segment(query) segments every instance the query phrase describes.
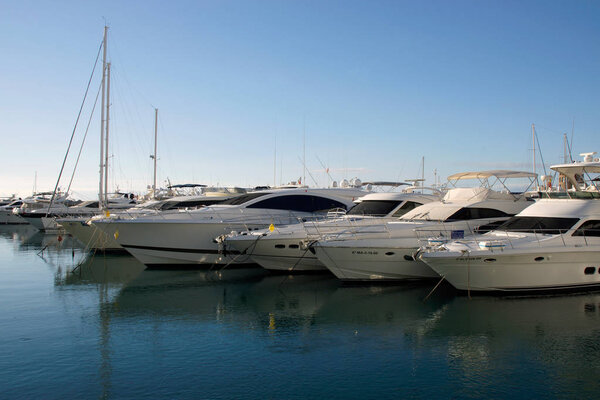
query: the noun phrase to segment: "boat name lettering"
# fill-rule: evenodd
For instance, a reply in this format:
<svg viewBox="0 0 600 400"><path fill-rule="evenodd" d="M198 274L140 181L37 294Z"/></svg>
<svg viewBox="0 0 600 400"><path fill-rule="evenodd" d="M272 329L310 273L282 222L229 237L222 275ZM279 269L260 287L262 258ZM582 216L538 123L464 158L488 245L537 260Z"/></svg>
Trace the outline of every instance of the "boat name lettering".
<svg viewBox="0 0 600 400"><path fill-rule="evenodd" d="M355 250L351 252L353 253L351 254L366 255L377 255L378 253L378 251L371 251L359 250Z"/></svg>
<svg viewBox="0 0 600 400"><path fill-rule="evenodd" d="M481 260L483 258L481 257L457 257L456 260L461 261Z"/></svg>

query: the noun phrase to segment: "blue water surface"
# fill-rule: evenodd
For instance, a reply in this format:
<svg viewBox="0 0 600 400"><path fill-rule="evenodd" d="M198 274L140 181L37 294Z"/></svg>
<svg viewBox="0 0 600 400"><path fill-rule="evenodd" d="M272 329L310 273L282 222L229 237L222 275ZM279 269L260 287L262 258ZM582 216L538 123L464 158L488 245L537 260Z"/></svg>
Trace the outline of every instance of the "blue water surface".
<svg viewBox="0 0 600 400"><path fill-rule="evenodd" d="M199 399L369 399L398 398L421 399L442 398L465 399L598 398L600 391L600 293L523 298L459 296L444 284L424 302L434 283L375 286L345 286L329 275L272 276L259 269L212 271L150 271L130 256L90 255L68 236L36 233L32 228L0 227L0 397L4 399L38 398L49 399L79 398L122 399L154 398Z"/></svg>

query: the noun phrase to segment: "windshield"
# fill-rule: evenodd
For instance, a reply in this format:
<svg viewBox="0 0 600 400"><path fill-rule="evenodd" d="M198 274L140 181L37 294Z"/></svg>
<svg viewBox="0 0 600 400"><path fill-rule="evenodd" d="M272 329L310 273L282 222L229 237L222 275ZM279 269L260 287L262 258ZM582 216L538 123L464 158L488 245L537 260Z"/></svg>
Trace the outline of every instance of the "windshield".
<svg viewBox="0 0 600 400"><path fill-rule="evenodd" d="M566 232L576 224L579 220L578 218L543 217L513 217L497 228L497 230L511 232L541 233L546 234L558 234Z"/></svg>
<svg viewBox="0 0 600 400"><path fill-rule="evenodd" d="M254 199L271 193L267 192L259 192L257 193L251 193L243 195L238 196L224 201L219 204L228 205L239 205L247 202Z"/></svg>
<svg viewBox="0 0 600 400"><path fill-rule="evenodd" d="M384 216L388 214L398 206L402 201L386 200L367 200L359 203L350 210L346 215L357 215L380 216Z"/></svg>
<svg viewBox="0 0 600 400"><path fill-rule="evenodd" d="M482 219L499 218L506 217L510 217L510 215L496 209L486 208L466 207L459 210L446 219L447 222L454 221L465 220Z"/></svg>

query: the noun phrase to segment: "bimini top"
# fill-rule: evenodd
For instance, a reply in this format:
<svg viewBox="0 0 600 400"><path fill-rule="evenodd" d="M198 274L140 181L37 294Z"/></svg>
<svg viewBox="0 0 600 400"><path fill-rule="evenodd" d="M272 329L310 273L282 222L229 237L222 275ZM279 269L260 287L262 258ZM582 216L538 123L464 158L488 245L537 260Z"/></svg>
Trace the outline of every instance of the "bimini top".
<svg viewBox="0 0 600 400"><path fill-rule="evenodd" d="M457 173L452 175L447 178L450 182L452 180L475 179L487 179L493 177L500 179L513 178L531 178L535 179L537 176L537 174L529 172L522 171L500 170L491 170L487 171L471 172L467 172Z"/></svg>
<svg viewBox="0 0 600 400"><path fill-rule="evenodd" d="M598 187L593 183L598 181L597 177L593 178L588 174L600 174L600 159L592 157L597 153L593 152L591 153L584 153L580 154L585 158L580 162L576 162L551 166L551 169L567 177L567 178L574 187L576 191L598 191Z"/></svg>

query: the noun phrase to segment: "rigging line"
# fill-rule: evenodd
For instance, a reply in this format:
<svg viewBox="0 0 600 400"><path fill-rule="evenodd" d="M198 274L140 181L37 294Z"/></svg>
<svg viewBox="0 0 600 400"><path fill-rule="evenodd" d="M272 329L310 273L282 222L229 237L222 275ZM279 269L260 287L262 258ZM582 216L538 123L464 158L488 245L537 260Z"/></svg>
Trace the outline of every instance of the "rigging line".
<svg viewBox="0 0 600 400"><path fill-rule="evenodd" d="M73 171L66 193L69 193L75 174L78 164L88 132L97 103L98 98L101 91L101 87L100 85L95 99L95 100L86 129L83 140L82 141Z"/></svg>
<svg viewBox="0 0 600 400"><path fill-rule="evenodd" d="M65 157L63 161L55 187L53 193L51 200L50 200L46 216L48 216L51 207L55 199L56 193L60 180L67 158L78 124L81 115L88 93L98 62L101 50L103 46L103 42L101 42L93 68L86 88L83 100L81 104L79 112L74 126Z"/></svg>
<svg viewBox="0 0 600 400"><path fill-rule="evenodd" d="M543 157L541 150L541 148L539 142L539 137L536 132L536 134L535 136L537 144L540 155L541 160L544 170L544 174L547 175L547 172Z"/></svg>
<svg viewBox="0 0 600 400"><path fill-rule="evenodd" d="M574 129L575 121L575 117L573 117L572 128L571 135L571 139L569 144L568 142L569 153L571 162L573 162L572 154L571 153L571 149L573 141Z"/></svg>

